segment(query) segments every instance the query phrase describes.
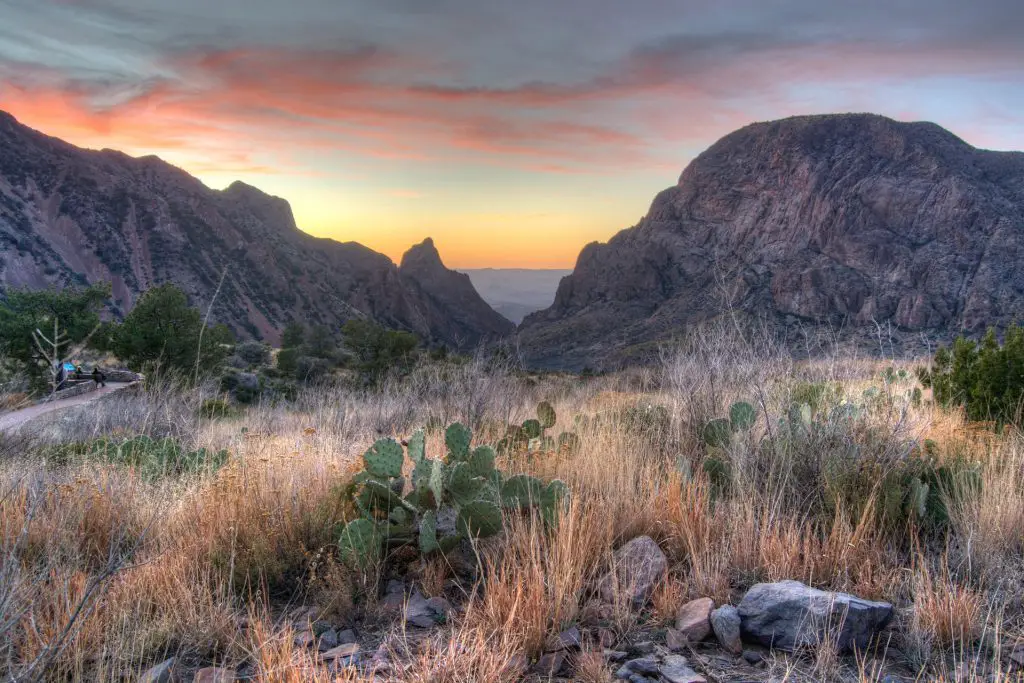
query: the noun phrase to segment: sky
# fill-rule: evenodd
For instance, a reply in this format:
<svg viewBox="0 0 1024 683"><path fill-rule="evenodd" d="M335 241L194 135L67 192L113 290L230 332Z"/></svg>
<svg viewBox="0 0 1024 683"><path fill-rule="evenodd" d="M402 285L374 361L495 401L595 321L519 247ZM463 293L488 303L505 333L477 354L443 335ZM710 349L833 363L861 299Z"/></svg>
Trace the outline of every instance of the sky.
<svg viewBox="0 0 1024 683"><path fill-rule="evenodd" d="M904 120L933 120L981 148L1024 150L1024 3L1019 0L863 0L843 3L820 0L62 0L0 0L0 107L26 124L81 146L160 156L219 189L238 179L290 200L300 228L316 235L361 242L398 260L407 247L431 235L449 267L572 267L580 247L637 223L658 191L675 183L686 163L726 133L749 123L799 114L869 111Z"/></svg>

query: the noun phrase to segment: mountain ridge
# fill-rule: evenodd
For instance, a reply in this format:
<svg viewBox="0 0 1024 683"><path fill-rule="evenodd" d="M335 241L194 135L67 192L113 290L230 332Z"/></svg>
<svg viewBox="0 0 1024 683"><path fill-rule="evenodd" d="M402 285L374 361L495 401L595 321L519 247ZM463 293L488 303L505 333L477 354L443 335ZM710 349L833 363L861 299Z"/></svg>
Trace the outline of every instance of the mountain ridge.
<svg viewBox="0 0 1024 683"><path fill-rule="evenodd" d="M990 325L999 328L1024 318L1024 277L1015 271L1016 254L1024 254L1024 153L978 150L934 123L902 123L870 113L795 117L745 126L719 140L685 167L676 185L657 194L643 220L602 243L590 243L581 250L573 274L561 282L553 306L525 318L518 334L528 362L543 367L613 364L631 356L631 349L668 339L730 311L755 319L792 345L803 343L808 330L864 348L876 347L878 326L892 330L894 351L912 353L961 333L978 334Z"/></svg>
<svg viewBox="0 0 1024 683"><path fill-rule="evenodd" d="M213 300L212 319L228 324L239 336L274 339L291 320L336 327L351 317L369 317L386 326L413 331L427 341L466 349L510 331L496 328L493 310L476 308L481 317L451 307L450 301L470 293L430 290L406 275L389 258L355 242L341 242L309 235L299 230L289 203L238 180L223 190L212 189L183 170L153 156L133 157L115 150L86 150L23 125L8 113L0 115L0 286L34 288L110 281L113 289L112 313L122 316L147 287L169 281L184 289L193 305L209 306Z"/></svg>

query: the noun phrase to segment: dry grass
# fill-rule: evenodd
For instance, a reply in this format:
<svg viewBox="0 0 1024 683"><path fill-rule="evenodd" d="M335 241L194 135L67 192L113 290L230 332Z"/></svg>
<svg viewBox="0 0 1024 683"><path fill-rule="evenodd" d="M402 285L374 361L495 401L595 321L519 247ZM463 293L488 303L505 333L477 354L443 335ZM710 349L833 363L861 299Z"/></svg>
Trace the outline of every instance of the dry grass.
<svg viewBox="0 0 1024 683"><path fill-rule="evenodd" d="M230 462L218 471L146 483L125 468L86 462L56 469L27 456L0 469L0 666L14 678L41 657L48 680L114 681L176 653L197 661L251 664L261 681L357 680L352 670L334 677L295 646L282 614L294 603L314 604L341 622L358 622L373 610L380 574L355 575L338 562L334 546L340 525L354 513L341 493L363 450L381 435L405 436L428 419L463 420L485 433L530 416L537 399L552 400L560 417L553 433L573 428L573 415L604 416L581 431L579 452L505 458L501 468L567 481L573 496L555 532L531 516L509 516L504 536L476 547L479 582L441 556L414 561L408 575L429 596L462 594L459 617L422 644L395 634L396 681L518 681L522 663L542 655L549 640L572 624L591 621L597 579L610 569L615 548L641 533L655 537L670 559L670 578L656 588L648 614L617 604L600 618L621 636L638 626L669 623L680 603L700 596L730 603L754 582L787 578L897 603L906 615L905 633L924 681L949 676L959 662L1001 673L990 613L1019 624L1021 607L1010 600L1024 585L1024 444L1019 435L990 436L970 427L959 415L929 405L913 406L900 398L905 387L893 387L851 423L831 423L808 443L791 443L777 425L798 382L825 381L841 384L844 398L860 401L865 388L879 385L880 364L836 358L797 365L769 346L749 349L711 340L667 359L661 373L637 372L588 381L550 376L531 382L478 365L422 369L405 384L370 393L312 390L291 407L259 406L234 419L200 422L190 411L199 399L165 387L152 396L121 397L105 411L68 428L66 418L44 425L38 444L127 431L177 435L195 445L230 449ZM925 437L935 442L941 457L967 456L981 467L981 489L952 496L951 525L940 533L880 523L876 490L882 474L900 463ZM698 436L704 420L723 414L736 399L750 400L760 413L759 426L718 455L732 464L729 491L716 493L702 470L709 451ZM810 662L780 657L772 668L780 680L881 680L876 666L844 660L825 648ZM642 401L668 406L671 423L658 441L631 430L617 415ZM584 650L574 662L576 680L607 681L610 673L599 652ZM830 494L829 480L840 467L860 497ZM431 434L430 447L437 452L441 435Z"/></svg>

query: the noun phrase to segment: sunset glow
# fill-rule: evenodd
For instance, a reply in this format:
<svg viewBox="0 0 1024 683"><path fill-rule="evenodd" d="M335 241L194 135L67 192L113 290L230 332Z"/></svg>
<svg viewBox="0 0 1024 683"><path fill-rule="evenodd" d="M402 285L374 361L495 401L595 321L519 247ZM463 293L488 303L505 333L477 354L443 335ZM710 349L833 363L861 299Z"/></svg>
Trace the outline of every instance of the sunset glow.
<svg viewBox="0 0 1024 683"><path fill-rule="evenodd" d="M225 0L221 2L134 0L0 0L0 107L28 125L86 148L115 148L133 155L156 154L219 189L239 179L291 201L300 228L317 235L361 242L396 259L410 245L432 235L449 266L571 267L581 246L635 224L656 192L673 183L687 162L719 137L749 122L803 113L871 111L906 120L932 119L980 147L1024 149L1024 45L1018 37L1024 11L1015 1L868 3L833 8L810 0L725 2L646 0L635 2L418 2Z"/></svg>

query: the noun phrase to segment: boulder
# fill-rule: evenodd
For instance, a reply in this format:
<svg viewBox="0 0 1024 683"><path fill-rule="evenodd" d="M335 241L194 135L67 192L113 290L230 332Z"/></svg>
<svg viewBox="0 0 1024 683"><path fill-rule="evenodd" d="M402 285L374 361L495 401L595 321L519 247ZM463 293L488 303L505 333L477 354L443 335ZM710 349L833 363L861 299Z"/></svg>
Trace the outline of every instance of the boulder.
<svg viewBox="0 0 1024 683"><path fill-rule="evenodd" d="M724 605L711 612L710 618L712 629L719 643L727 650L735 654L741 654L742 650L741 631L741 620L738 610L733 605Z"/></svg>
<svg viewBox="0 0 1024 683"><path fill-rule="evenodd" d="M197 671L192 683L229 683L236 680L237 676L235 669L216 667L206 667Z"/></svg>
<svg viewBox="0 0 1024 683"><path fill-rule="evenodd" d="M615 553L613 569L600 580L599 587L602 598L610 603L623 598L628 600L635 606L640 606L646 602L657 582L664 578L668 565L667 558L653 539L648 536L640 536L629 541Z"/></svg>
<svg viewBox="0 0 1024 683"><path fill-rule="evenodd" d="M827 592L807 586L797 581L755 584L745 595L737 609L741 620L741 633L744 638L767 646L789 651L806 647L813 648L829 638L842 653L856 647L862 649L867 647L871 639L891 618L894 608L890 603L869 601L845 593Z"/></svg>
<svg viewBox="0 0 1024 683"><path fill-rule="evenodd" d="M713 600L709 598L701 598L687 603L681 606L677 613L675 628L683 637L692 642L698 642L706 638L710 635L712 628L710 619L714 604Z"/></svg>
<svg viewBox="0 0 1024 683"><path fill-rule="evenodd" d="M142 674L138 679L139 683L175 683L180 680L176 670L177 668L177 660L174 656L152 667Z"/></svg>
<svg viewBox="0 0 1024 683"><path fill-rule="evenodd" d="M706 683L706 678L698 673L690 667L687 659L679 655L669 655L665 657L660 669L661 676L669 683Z"/></svg>

